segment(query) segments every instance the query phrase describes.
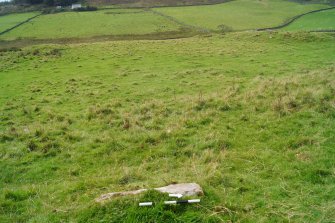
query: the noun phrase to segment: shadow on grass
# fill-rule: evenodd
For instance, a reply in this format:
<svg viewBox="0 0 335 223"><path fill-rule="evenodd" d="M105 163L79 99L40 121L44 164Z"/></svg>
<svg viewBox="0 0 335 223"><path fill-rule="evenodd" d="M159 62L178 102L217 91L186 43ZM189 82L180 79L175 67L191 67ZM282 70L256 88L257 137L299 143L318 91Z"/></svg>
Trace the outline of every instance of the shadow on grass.
<svg viewBox="0 0 335 223"><path fill-rule="evenodd" d="M138 197L134 197L120 198L102 205L96 204L79 213L77 217L78 222L144 222L148 223L153 222L218 222L218 219L212 218L205 217L206 212L201 205L188 204L182 205L164 205L163 202L169 200L174 200L169 198L167 194L163 194L155 190L151 190ZM155 202L155 205L146 207L139 207L138 202Z"/></svg>
<svg viewBox="0 0 335 223"><path fill-rule="evenodd" d="M140 35L109 35L88 37L78 38L68 38L46 39L41 39L25 38L20 39L20 38L13 40L0 40L0 49L2 50L7 49L20 48L31 45L48 44L67 44L84 43L101 42L108 41L131 40L164 40L173 39L186 38L201 34L191 29L184 29L184 28L177 31L170 31L166 32L152 33Z"/></svg>

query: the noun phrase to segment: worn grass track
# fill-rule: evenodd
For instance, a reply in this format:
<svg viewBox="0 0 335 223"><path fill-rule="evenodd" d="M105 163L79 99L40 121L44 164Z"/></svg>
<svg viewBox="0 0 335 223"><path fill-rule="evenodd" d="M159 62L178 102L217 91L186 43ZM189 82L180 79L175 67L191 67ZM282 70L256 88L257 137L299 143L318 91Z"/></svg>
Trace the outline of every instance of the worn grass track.
<svg viewBox="0 0 335 223"><path fill-rule="evenodd" d="M85 38L68 38L46 39L27 39L5 40L0 40L0 50L4 50L2 51L18 48L22 48L28 46L38 45L43 44L61 44L59 45L68 44L91 43L95 43L109 41L118 41L141 40L158 40L179 39L186 38L194 36L199 35L199 33L189 29L181 28L180 30L176 31L163 32L150 34L136 35L115 35L97 36Z"/></svg>

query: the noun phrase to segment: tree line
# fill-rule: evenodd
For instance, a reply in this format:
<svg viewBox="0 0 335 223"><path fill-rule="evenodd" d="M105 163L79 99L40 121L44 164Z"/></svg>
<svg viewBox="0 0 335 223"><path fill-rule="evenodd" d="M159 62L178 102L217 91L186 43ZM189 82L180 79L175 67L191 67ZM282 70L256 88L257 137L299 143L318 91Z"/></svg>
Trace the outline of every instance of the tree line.
<svg viewBox="0 0 335 223"><path fill-rule="evenodd" d="M34 5L38 5L43 4L49 6L67 6L72 4L78 2L78 0L13 0L13 3L16 4L23 4Z"/></svg>

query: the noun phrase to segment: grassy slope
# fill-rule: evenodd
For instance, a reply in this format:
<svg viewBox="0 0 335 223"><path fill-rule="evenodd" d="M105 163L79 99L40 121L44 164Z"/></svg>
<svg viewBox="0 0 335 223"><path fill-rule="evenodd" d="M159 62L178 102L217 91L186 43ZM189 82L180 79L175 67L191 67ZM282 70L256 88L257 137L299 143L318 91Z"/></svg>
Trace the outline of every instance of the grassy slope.
<svg viewBox="0 0 335 223"><path fill-rule="evenodd" d="M63 46L56 45L28 47L22 51L1 53L0 98L0 221L58 222L62 221L89 222L173 222L217 222L222 219L245 222L330 222L334 217L334 140L335 38L325 34L299 34L235 33L223 36L162 41L125 41ZM135 202L162 199L159 195L150 193L142 197L120 199L102 206L96 205L93 200L102 193L146 187L162 186L172 182L198 182L204 187L205 195L200 206L174 207L137 208Z"/></svg>
<svg viewBox="0 0 335 223"><path fill-rule="evenodd" d="M316 4L306 5L280 0L266 0L262 1L254 0L237 0L226 3L217 5L205 6L183 7L159 8L155 10L176 18L179 20L189 24L211 29L218 30L218 25L225 25L237 30L253 29L270 27L282 24L286 20L301 13L313 10L328 7L325 5L320 5Z"/></svg>
<svg viewBox="0 0 335 223"><path fill-rule="evenodd" d="M59 38L71 38L101 36L106 35L132 35L157 34L172 31L178 31L181 26L163 17L149 12L137 13L130 13L139 11L135 9L115 9L92 12L70 12L46 15L41 16L0 37L3 40L11 40L21 38L34 38L38 39ZM249 0L239 0L217 5L182 7L158 8L154 10L173 17L180 21L190 25L216 30L221 29L217 26L223 25L231 27L235 30L239 30L261 28L275 26L281 24L287 19L301 13L312 10L327 7L326 5L320 5L316 4L306 5L280 0L271 1L267 0L263 1ZM7 16L11 18L21 19L14 16Z"/></svg>
<svg viewBox="0 0 335 223"><path fill-rule="evenodd" d="M283 30L292 31L297 31L301 30L306 31L327 30L335 30L335 9L332 10L324 11L307 15L300 18L288 26L283 29Z"/></svg>
<svg viewBox="0 0 335 223"><path fill-rule="evenodd" d="M10 28L27 19L32 17L38 13L19 13L17 14L13 14L2 16L0 16L0 32L4 31L9 28Z"/></svg>
<svg viewBox="0 0 335 223"><path fill-rule="evenodd" d="M135 10L115 9L113 10L107 10L91 12L70 12L54 14L44 15L8 33L2 36L1 39L30 38L37 38L41 39L50 38L88 37L106 35L142 34L154 33L158 32L177 31L179 26L162 17L153 14L149 12L122 14L116 14L118 13L133 12Z"/></svg>

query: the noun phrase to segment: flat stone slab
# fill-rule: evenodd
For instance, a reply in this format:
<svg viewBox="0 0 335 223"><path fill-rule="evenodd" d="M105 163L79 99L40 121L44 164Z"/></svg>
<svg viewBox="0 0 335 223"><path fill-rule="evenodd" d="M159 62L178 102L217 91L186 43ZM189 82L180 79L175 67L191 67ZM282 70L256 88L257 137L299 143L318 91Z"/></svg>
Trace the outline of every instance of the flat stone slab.
<svg viewBox="0 0 335 223"><path fill-rule="evenodd" d="M193 183L183 183L179 184L171 184L167 186L158 188L153 188L163 193L180 194L181 194L184 196L190 196L199 195L203 195L203 191L199 184Z"/></svg>
<svg viewBox="0 0 335 223"><path fill-rule="evenodd" d="M199 184L195 183L183 183L179 184L171 184L167 186L163 187L155 188L153 189L163 193L180 194L184 196L199 196L203 195L203 191ZM97 202L101 202L100 203L115 197L131 195L134 195L142 193L148 190L149 189L138 189L140 190L129 191L119 192L115 192L104 194L94 200Z"/></svg>

